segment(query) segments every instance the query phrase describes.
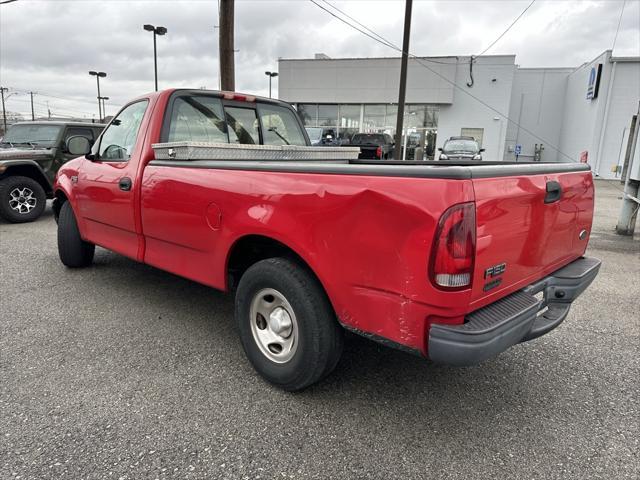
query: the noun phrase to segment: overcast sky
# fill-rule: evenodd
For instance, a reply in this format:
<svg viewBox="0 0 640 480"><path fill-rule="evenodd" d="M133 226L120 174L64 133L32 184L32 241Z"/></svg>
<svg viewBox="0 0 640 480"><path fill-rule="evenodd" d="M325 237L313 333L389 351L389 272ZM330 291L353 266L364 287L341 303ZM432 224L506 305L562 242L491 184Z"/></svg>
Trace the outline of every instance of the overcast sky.
<svg viewBox="0 0 640 480"><path fill-rule="evenodd" d="M158 38L159 88L177 87L218 88L217 0L176 0L19 0L0 6L0 84L10 88L7 111L30 112L28 91L35 91L36 115L45 115L48 105L54 115L97 116L95 77L88 76L88 70L103 70L109 75L101 82L102 94L110 97L106 112L111 115L127 100L153 89L153 59L152 34L143 30L142 25L148 23L165 26L169 34ZM266 95L268 86L264 70L277 70L277 58L308 58L320 51L332 57L397 56L396 52L351 29L308 1L236 0L236 91ZM583 1L557 0L538 0L519 21L487 54L517 54L516 63L522 66L578 66L612 47L623 0ZM499 36L530 2L505 0L475 1L448 0L425 1L415 0L411 33L411 52L420 56L466 55L479 53ZM330 1L334 5L396 44L401 44L405 1ZM614 52L615 56L640 56L640 0L627 0Z"/></svg>

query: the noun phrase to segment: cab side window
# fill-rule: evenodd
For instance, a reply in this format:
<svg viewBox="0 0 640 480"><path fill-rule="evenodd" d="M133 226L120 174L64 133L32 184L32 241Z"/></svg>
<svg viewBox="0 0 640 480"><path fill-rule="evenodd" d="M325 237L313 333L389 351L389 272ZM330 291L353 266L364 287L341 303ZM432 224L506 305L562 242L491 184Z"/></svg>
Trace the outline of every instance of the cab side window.
<svg viewBox="0 0 640 480"><path fill-rule="evenodd" d="M265 145L298 145L305 146L306 142L298 120L292 111L284 107L265 104L259 105L258 109L263 131L263 140Z"/></svg>
<svg viewBox="0 0 640 480"><path fill-rule="evenodd" d="M221 100L210 96L184 96L176 98L173 104L167 142L188 141L218 143L229 143L226 124L224 118Z"/></svg>
<svg viewBox="0 0 640 480"><path fill-rule="evenodd" d="M131 104L123 109L105 130L101 138L98 152L99 160L106 161L128 161L135 147L138 134L148 103L147 99Z"/></svg>

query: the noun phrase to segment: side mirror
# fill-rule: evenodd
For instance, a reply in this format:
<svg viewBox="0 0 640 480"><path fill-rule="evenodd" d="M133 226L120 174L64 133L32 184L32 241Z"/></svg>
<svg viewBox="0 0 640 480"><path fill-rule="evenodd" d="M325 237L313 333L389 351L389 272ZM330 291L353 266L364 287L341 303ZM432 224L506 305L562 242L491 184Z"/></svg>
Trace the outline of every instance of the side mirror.
<svg viewBox="0 0 640 480"><path fill-rule="evenodd" d="M443 148L441 147L437 149L438 151L442 152L443 150Z"/></svg>
<svg viewBox="0 0 640 480"><path fill-rule="evenodd" d="M89 154L91 150L91 145L89 141L86 137L79 135L73 136L67 139L66 144L66 149L70 154L80 156Z"/></svg>
<svg viewBox="0 0 640 480"><path fill-rule="evenodd" d="M479 152L483 152L486 150L484 148L480 148L479 151Z"/></svg>

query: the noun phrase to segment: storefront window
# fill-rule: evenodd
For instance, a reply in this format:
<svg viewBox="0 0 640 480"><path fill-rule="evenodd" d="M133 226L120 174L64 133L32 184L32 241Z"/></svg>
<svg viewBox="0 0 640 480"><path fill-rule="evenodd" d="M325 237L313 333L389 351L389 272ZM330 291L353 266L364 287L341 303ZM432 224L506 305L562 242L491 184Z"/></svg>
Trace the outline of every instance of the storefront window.
<svg viewBox="0 0 640 480"><path fill-rule="evenodd" d="M373 105L365 105L364 107L363 132L369 132L376 131L385 127L385 123L386 105L382 104L378 105L371 104Z"/></svg>
<svg viewBox="0 0 640 480"><path fill-rule="evenodd" d="M360 119L361 105L341 105L339 111L339 124L340 128L353 128L358 129L360 124Z"/></svg>
<svg viewBox="0 0 640 480"><path fill-rule="evenodd" d="M318 126L338 126L338 105L318 105Z"/></svg>
<svg viewBox="0 0 640 480"><path fill-rule="evenodd" d="M298 104L298 112L302 121L305 126L316 126L317 122L318 106L314 104Z"/></svg>

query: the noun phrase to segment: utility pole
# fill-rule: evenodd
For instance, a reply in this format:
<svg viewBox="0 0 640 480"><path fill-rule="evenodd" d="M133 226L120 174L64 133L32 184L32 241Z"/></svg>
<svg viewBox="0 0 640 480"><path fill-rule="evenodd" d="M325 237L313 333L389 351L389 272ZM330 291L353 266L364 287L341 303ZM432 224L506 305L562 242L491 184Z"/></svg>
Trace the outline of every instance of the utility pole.
<svg viewBox="0 0 640 480"><path fill-rule="evenodd" d="M400 147L402 142L404 111L406 91L407 68L409 51L411 15L412 7L412 0L406 0L405 8L404 32L402 53L398 105L394 152L394 159L398 160L401 159L402 152Z"/></svg>
<svg viewBox="0 0 640 480"><path fill-rule="evenodd" d="M220 0L219 37L219 47L221 90L234 91L235 87L234 45L234 0Z"/></svg>
<svg viewBox="0 0 640 480"><path fill-rule="evenodd" d="M640 182L631 178L631 174L635 171L636 166L634 164L635 152L638 147L638 141L639 131L637 119L640 119L640 102L638 102L638 107L635 127L629 137L630 146L627 150L625 161L627 165L626 177L622 205L619 215L616 227L616 233L622 235L633 236L634 232L637 215L640 208Z"/></svg>
<svg viewBox="0 0 640 480"><path fill-rule="evenodd" d="M3 120L4 129L3 130L3 135L6 134L7 126L7 119L6 114L5 101L4 92L9 90L5 87L0 87L0 93L2 100Z"/></svg>
<svg viewBox="0 0 640 480"><path fill-rule="evenodd" d="M35 119L34 107L33 98L34 92L30 91L31 105L32 121L36 120Z"/></svg>

